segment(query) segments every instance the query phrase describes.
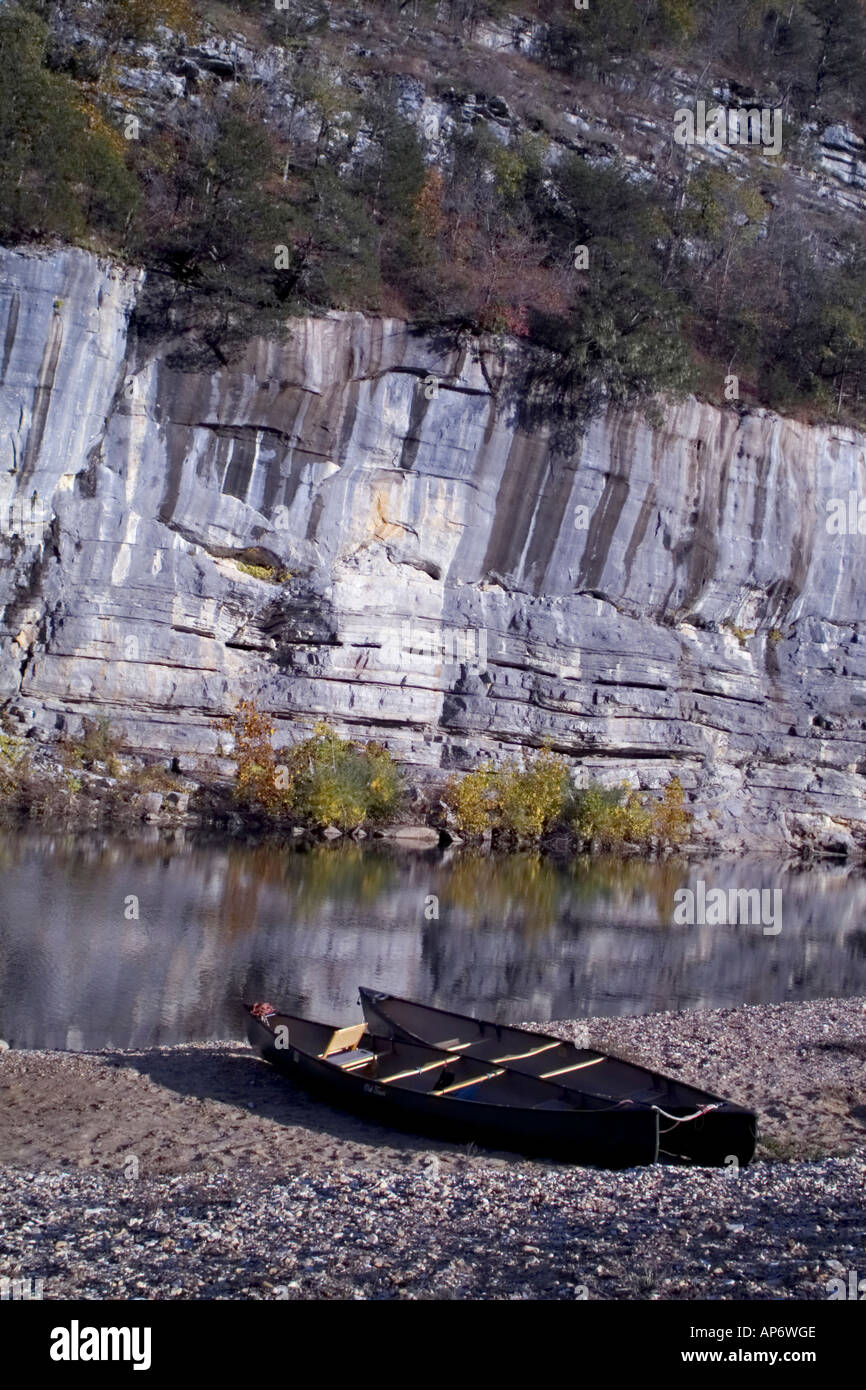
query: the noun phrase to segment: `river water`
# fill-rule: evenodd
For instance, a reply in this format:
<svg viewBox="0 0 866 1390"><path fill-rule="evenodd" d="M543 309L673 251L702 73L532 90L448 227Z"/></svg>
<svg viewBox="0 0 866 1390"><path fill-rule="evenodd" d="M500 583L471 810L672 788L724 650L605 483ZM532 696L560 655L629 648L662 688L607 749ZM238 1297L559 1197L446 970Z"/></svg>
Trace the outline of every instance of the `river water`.
<svg viewBox="0 0 866 1390"><path fill-rule="evenodd" d="M171 844L144 830L137 839L27 832L0 834L0 1035L14 1046L82 1049L139 1047L244 1036L239 1000L262 998L309 1017L343 1023L359 1020L358 983L511 1022L866 994L866 874L840 866L798 868L764 860L649 863L613 860L559 864L535 855L487 856L455 851L415 853L352 843L299 850L177 838ZM691 924L675 921L678 889L765 889L779 909L776 923Z"/></svg>

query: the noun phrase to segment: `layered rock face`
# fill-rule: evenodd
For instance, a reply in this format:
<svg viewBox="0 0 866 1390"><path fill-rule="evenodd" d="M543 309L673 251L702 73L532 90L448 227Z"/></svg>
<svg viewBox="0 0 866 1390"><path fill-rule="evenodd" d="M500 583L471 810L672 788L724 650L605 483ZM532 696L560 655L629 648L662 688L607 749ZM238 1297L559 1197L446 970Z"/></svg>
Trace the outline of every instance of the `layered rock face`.
<svg viewBox="0 0 866 1390"><path fill-rule="evenodd" d="M675 772L696 796L699 830L721 847L815 843L841 850L866 840L866 645L860 635L866 592L866 536L858 533L855 500L866 493L866 437L848 429L811 427L764 412L720 411L689 398L653 426L641 415L612 412L596 421L567 457L551 449L546 432L520 429L497 387L498 362L476 342L444 347L398 322L343 313L295 322L287 343L254 342L241 362L217 373L178 373L156 357L137 358L128 325L142 279L78 251L0 253L0 700L40 737L78 729L84 716L108 714L127 746L196 761L228 749L219 720L244 696L276 715L279 742L297 738L319 717L358 735L381 738L422 777L547 740L575 761L576 775L658 788Z"/></svg>

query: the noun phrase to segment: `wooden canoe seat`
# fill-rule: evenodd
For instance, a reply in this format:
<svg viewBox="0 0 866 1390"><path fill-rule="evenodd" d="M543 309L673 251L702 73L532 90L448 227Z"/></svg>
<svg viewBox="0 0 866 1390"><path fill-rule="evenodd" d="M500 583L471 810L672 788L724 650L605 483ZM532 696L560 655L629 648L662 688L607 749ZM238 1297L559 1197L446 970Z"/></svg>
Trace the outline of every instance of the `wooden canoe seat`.
<svg viewBox="0 0 866 1390"><path fill-rule="evenodd" d="M322 1058L328 1058L333 1053L356 1048L367 1030L365 1022L335 1030L323 1052L318 1055Z"/></svg>
<svg viewBox="0 0 866 1390"><path fill-rule="evenodd" d="M375 1059L376 1054L365 1049L345 1049L331 1055L326 1059L343 1070L354 1070L365 1066Z"/></svg>

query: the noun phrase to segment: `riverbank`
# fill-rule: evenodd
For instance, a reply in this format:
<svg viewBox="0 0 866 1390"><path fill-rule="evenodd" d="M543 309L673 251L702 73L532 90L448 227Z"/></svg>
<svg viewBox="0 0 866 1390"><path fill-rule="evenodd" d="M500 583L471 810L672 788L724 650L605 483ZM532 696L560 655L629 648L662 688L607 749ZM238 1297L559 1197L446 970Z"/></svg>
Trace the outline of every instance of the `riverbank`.
<svg viewBox="0 0 866 1390"><path fill-rule="evenodd" d="M135 1155L141 1175L157 1176L256 1168L276 1172L296 1161L329 1166L334 1160L369 1166L378 1154L401 1166L412 1155L435 1151L446 1168L452 1160L452 1148L382 1130L312 1100L259 1061L245 1042L211 1042L135 1051L70 1052L10 1051L0 1054L0 1163L32 1170L75 1168L121 1173L129 1155ZM629 1058L748 1105L758 1114L760 1159L808 1160L848 1154L866 1141L866 999L851 999L694 1011L530 1025Z"/></svg>
<svg viewBox="0 0 866 1390"><path fill-rule="evenodd" d="M764 856L790 862L866 863L866 839L861 843L842 822L818 809L793 817L782 839L775 835L767 841L729 826L724 832L719 809L697 783L686 791L677 777L638 784L634 770L627 779L609 771L572 769L576 779L569 792L548 784L564 778L565 763L543 751L529 758L523 770L512 770L491 802L491 774L482 767L461 775L399 767L378 744L370 744L394 795L388 810L341 819L334 809L325 812L341 824L327 823L322 806L339 807L343 793L351 798L351 776L338 794L320 787L300 808L271 803L268 796L237 796L241 764L226 756L159 760L121 750L106 724L92 727L83 740L38 741L9 733L13 721L0 719L7 732L0 732L0 828L17 829L48 824L71 832L108 829L127 834L147 825L160 831L226 835L254 844L286 845L384 840L410 851L465 847L472 852L534 850L564 862L583 856L664 861L673 858ZM287 768L274 764L274 777ZM314 737L298 747L315 745Z"/></svg>
<svg viewBox="0 0 866 1390"><path fill-rule="evenodd" d="M856 1270L866 1226L862 1195L866 1181L866 999L739 1008L549 1025L551 1031L618 1051L755 1106L759 1117L759 1160L736 1178L723 1170L655 1168L610 1173L461 1148L386 1130L320 1104L289 1085L240 1043L209 1043L139 1052L59 1053L10 1051L0 1054L0 1190L5 1216L0 1273L45 1279L45 1297L582 1297L635 1298L822 1298L836 1267Z"/></svg>

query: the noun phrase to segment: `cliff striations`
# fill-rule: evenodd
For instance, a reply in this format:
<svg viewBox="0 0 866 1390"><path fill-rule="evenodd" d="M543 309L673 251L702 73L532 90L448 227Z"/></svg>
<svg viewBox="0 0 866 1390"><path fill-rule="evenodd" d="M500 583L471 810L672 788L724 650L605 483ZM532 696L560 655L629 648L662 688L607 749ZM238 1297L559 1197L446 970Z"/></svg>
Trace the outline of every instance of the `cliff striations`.
<svg viewBox="0 0 866 1390"><path fill-rule="evenodd" d="M814 844L842 852L866 841L866 645L862 639L866 569L853 506L866 487L866 438L850 429L808 426L764 411L722 411L689 397L652 426L644 416L610 412L564 454L553 449L545 431L520 428L503 382L518 350L475 339L432 341L398 320L343 313L296 321L285 345L255 340L240 363L212 374L173 371L162 354L140 356L129 323L144 277L76 250L0 253L0 701L36 738L77 731L84 717L107 713L128 747L178 757L185 768L227 750L219 720L245 695L274 713L284 743L324 717L342 729L383 739L421 777L548 740L575 761L576 774L658 788L675 772L694 793L701 835L723 848Z"/></svg>

